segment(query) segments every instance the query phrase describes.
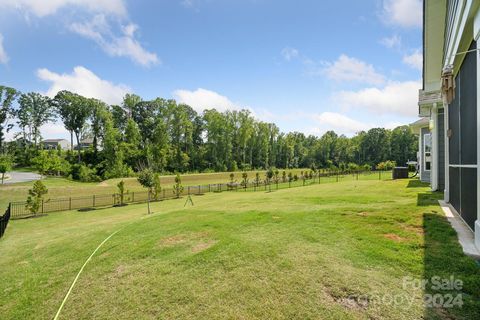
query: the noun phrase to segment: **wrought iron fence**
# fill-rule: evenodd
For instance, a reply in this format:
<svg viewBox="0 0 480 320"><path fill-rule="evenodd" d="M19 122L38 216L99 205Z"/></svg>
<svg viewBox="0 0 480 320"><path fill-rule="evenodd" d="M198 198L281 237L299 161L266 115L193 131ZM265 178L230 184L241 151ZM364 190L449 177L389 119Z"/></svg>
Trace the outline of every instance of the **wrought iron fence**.
<svg viewBox="0 0 480 320"><path fill-rule="evenodd" d="M161 201L175 198L185 195L198 195L211 192L240 191L264 191L304 186L329 182L337 182L348 179L349 176L356 180L368 178L373 179L381 179L386 176L382 171L346 171L342 172L336 171L330 171L326 172L319 172L312 176L301 176L296 179L291 179L288 177L277 176L267 180L254 181L256 179L250 179L247 183L234 181L227 183L223 183L192 186L185 186L181 193L177 194L173 188L163 188L158 194L150 193L150 201ZM34 213L29 210L25 201L17 202L11 202L8 211L8 216L14 219L18 219L44 215L51 212L67 211L72 210L86 210L101 207L119 206L127 204L147 202L149 197L149 191L141 192L127 192L122 195L117 193L111 194L47 199L43 199L40 205L38 212Z"/></svg>
<svg viewBox="0 0 480 320"><path fill-rule="evenodd" d="M3 216L0 216L0 239L3 236L6 229L11 216L11 212L10 210L11 206L9 205L5 212Z"/></svg>

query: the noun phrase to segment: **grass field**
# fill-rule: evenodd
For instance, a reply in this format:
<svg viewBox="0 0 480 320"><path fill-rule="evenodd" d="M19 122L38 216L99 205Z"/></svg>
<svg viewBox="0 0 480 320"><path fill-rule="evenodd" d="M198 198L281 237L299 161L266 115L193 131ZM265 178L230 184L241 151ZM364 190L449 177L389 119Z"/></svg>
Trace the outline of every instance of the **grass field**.
<svg viewBox="0 0 480 320"><path fill-rule="evenodd" d="M373 180L351 181L266 192L247 193L237 192L212 193L193 197L194 206L184 207L185 198L151 204L155 214L147 216L145 204L83 212L52 213L47 217L12 221L0 243L0 314L2 319L52 319L79 269L96 247L112 232L119 230L97 253L83 271L61 313L60 319L373 319L480 319L480 267L470 258L463 255L455 234L436 203L440 195L432 193L416 180L379 181ZM404 278L429 279L433 276L448 278L452 275L463 281L463 289L448 293L461 294L464 305L460 308L424 308L423 295L433 291L401 286ZM409 297L413 302L397 304L379 301L373 298L385 296ZM364 301L354 298L367 295L369 300Z"/></svg>
<svg viewBox="0 0 480 320"><path fill-rule="evenodd" d="M112 179L97 183L87 183L69 180L64 178L49 177L43 180L49 191L45 199L53 198L74 197L111 194L118 192L117 185L121 180L125 180L125 188L131 192L146 191L138 182L136 178ZM0 211L2 215L9 202L20 201L25 201L28 195L28 191L32 186L33 182L0 185ZM213 173L191 174L182 175L182 184L185 186L191 186L221 183L226 183L230 181L230 172L223 172L221 173ZM171 175L161 176L162 187L166 188L172 188L175 176ZM285 172L300 175L300 172L308 169L292 169ZM240 183L242 179L242 172L235 172L235 180ZM256 171L251 171L247 173L251 182L254 180ZM265 171L257 171L261 173L261 179L264 179ZM386 173L385 176L390 175Z"/></svg>

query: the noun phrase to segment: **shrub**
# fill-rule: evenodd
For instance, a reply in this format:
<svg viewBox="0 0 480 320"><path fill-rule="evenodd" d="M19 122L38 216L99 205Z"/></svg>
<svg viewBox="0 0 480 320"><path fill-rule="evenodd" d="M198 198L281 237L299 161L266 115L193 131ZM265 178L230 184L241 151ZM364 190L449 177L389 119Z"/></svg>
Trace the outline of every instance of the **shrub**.
<svg viewBox="0 0 480 320"><path fill-rule="evenodd" d="M71 170L72 179L77 180L84 182L96 182L101 181L100 177L96 175L96 170L87 166L83 164L76 164L72 166L72 172Z"/></svg>
<svg viewBox="0 0 480 320"><path fill-rule="evenodd" d="M27 202L26 207L32 214L36 215L39 213L44 195L48 193L48 190L41 180L37 180L33 185L32 189L28 190L29 195L27 199Z"/></svg>
<svg viewBox="0 0 480 320"><path fill-rule="evenodd" d="M179 174L177 174L175 178L175 183L173 187L173 191L176 196L176 198L179 198L181 195L184 189L181 183L181 178Z"/></svg>
<svg viewBox="0 0 480 320"><path fill-rule="evenodd" d="M0 172L2 175L1 180L3 185L4 181L5 174L8 170L9 172L12 168L12 160L10 156L6 155L1 155L0 158Z"/></svg>

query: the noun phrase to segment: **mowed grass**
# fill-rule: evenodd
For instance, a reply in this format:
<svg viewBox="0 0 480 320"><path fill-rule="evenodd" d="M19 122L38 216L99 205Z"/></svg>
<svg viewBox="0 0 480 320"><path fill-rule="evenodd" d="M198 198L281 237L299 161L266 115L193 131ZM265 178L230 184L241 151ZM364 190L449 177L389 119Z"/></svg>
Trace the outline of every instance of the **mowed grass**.
<svg viewBox="0 0 480 320"><path fill-rule="evenodd" d="M96 183L87 183L70 180L63 178L49 177L43 180L48 189L47 199L50 198L76 197L111 194L118 192L117 183L124 179L126 190L131 192L146 191L138 182L136 178L111 179ZM28 196L28 191L32 186L34 182L27 182L23 183L9 184L0 185L0 212L6 209L10 202L19 201L25 201ZM221 183L226 183L230 181L230 172L222 172L218 173L209 173L189 174L181 175L182 179L183 186L192 186ZM175 175L166 175L161 177L162 186L166 188L171 189L174 183ZM265 178L265 171L248 171L249 179L253 181L256 172L260 172L262 180ZM285 172L299 175L301 171L310 169L292 169ZM234 172L235 180L240 183L242 179L242 172Z"/></svg>
<svg viewBox="0 0 480 320"><path fill-rule="evenodd" d="M414 180L385 181L352 179L341 182L267 192L235 192L213 193L193 197L194 206L184 206L186 198L152 203L153 215L146 216L146 204L82 212L51 213L47 217L12 221L0 243L0 289L1 295L0 314L2 319L52 319L80 267L97 246L112 232L119 230L97 253L84 270L63 309L60 319L371 319L480 319L480 268L472 259L463 255L455 234L436 203L440 195L428 191L427 187ZM423 302L424 289L403 286L403 278L428 279L435 275L446 279L452 275L464 282L461 290L440 293L462 294L463 308L425 308ZM403 297L400 303L381 301L375 297ZM354 299L360 296L369 296L366 303Z"/></svg>

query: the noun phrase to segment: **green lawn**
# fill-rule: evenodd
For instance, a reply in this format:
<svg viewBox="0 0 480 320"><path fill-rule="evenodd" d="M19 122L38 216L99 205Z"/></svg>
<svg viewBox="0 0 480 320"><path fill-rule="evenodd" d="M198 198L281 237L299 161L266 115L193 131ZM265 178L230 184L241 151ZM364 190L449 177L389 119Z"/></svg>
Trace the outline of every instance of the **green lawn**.
<svg viewBox="0 0 480 320"><path fill-rule="evenodd" d="M194 206L183 207L186 199L172 200L151 204L155 214L146 216L146 204L82 212L53 213L45 217L12 221L0 243L0 314L2 319L52 319L79 269L96 247L111 233L120 229L97 253L84 270L63 309L60 319L376 319L480 319L480 267L470 258L463 255L455 234L436 203L441 194L433 194L416 180L383 181L346 179L342 182L265 192L225 192L193 197ZM447 278L452 275L463 281L463 289L449 293L462 294L463 308L425 308L423 302L424 289L401 286L404 278L429 279L433 276ZM390 297L412 298L411 304L381 302L374 297ZM360 300L359 296L368 296L370 300Z"/></svg>
<svg viewBox="0 0 480 320"><path fill-rule="evenodd" d="M60 178L50 177L43 180L49 191L47 198L52 198L75 197L110 194L117 192L117 185L120 180L124 180L126 189L131 192L141 191L145 191L135 178L112 179L97 183L86 183ZM27 183L8 184L0 185L0 212L3 213L9 202L18 201L25 201L28 195L28 191L32 186L34 182L25 182ZM220 183L226 183L230 181L229 172L220 172L222 173L182 174L182 185L189 186ZM172 188L175 176L171 175L161 176L162 185L166 188ZM239 183L242 179L242 172L235 172L235 180ZM303 169L293 169L286 171L299 175ZM257 171L248 172L249 179L253 180ZM261 174L261 178L264 179L265 171L259 171Z"/></svg>

